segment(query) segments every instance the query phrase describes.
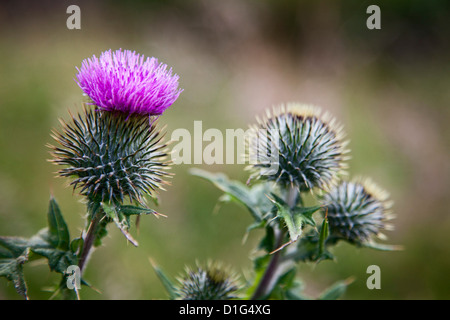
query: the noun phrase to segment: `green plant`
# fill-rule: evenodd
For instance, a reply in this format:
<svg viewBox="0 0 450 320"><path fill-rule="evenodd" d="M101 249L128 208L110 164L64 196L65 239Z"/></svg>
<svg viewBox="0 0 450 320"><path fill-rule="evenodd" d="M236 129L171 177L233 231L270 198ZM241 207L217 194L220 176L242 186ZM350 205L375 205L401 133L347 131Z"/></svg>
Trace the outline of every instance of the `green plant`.
<svg viewBox="0 0 450 320"><path fill-rule="evenodd" d="M297 263L319 263L324 260L335 259L331 249L340 241L346 241L356 246L395 251L401 247L379 244L374 239L383 237L382 231L392 229L388 222L392 217L388 194L366 178L347 181L345 172L348 151L342 127L328 114L322 115L319 108L297 104L289 104L276 109L252 128L247 140L247 158L250 162L247 168L251 175L246 184L232 180L222 173L212 173L199 169L191 169L191 173L212 183L224 193L219 201L240 203L248 209L254 221L248 228L247 233L259 228L265 231L256 249L261 254L253 259L253 275L236 289L238 299L312 299L303 293L301 281L297 276ZM182 296L175 294L184 283L174 285L159 267L155 267L171 298L186 299L195 296L208 297L209 286L196 286L197 291ZM348 279L336 283L317 298L322 299L338 299L353 280ZM310 193L317 202L313 205L305 206L304 197Z"/></svg>

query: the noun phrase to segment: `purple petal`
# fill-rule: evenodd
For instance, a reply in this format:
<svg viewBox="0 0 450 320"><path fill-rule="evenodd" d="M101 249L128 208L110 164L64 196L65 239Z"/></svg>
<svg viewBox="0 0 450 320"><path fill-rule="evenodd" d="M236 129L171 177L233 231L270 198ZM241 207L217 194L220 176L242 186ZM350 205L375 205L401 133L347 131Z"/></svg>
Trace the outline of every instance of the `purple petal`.
<svg viewBox="0 0 450 320"><path fill-rule="evenodd" d="M98 59L95 55L82 62L81 69L77 68L78 73L76 82L93 103L102 109L108 111L118 111L131 114L139 114L152 116L161 114L176 101L183 90L178 88L179 76L173 73L166 64L160 63L155 57L145 59L144 55L140 55L135 52L118 50L114 52L110 50L102 53Z"/></svg>

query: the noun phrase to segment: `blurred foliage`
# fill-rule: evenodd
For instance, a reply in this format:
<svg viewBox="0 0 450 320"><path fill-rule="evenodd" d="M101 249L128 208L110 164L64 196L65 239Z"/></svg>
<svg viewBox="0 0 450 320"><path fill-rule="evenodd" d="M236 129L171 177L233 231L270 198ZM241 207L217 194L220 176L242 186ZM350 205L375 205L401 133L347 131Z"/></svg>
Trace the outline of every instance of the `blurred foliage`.
<svg viewBox="0 0 450 320"><path fill-rule="evenodd" d="M450 92L450 3L446 1L351 1L239 0L189 1L75 1L81 8L81 30L68 30L66 8L72 1L5 1L0 4L0 235L29 237L45 226L49 193L57 199L73 237L81 232L85 208L63 179L55 178L55 168L47 162L51 129L58 126L57 117L68 117L67 111L81 108L81 91L72 79L82 60L109 48L124 48L155 57L172 66L185 90L173 106L159 121L167 126L167 138L175 128L185 128L193 132L193 120L203 120L203 128L244 128L272 105L290 101L317 104L330 111L344 124L350 138L352 174L372 176L376 182L391 192L394 202L396 231L389 233L391 242L405 245L405 251L398 253L378 252L341 245L336 249L337 263L326 261L317 266L302 265L300 271L308 292L315 296L337 280L355 276L345 295L349 299L450 299L450 246L449 190ZM148 260L149 256L169 274L177 274L188 264L209 259L220 260L238 270L249 270L252 262L248 258L257 236L251 236L244 245L241 241L250 218L243 207L228 204L214 213L220 191L187 172L192 164L173 167L172 186L160 194L159 211L169 218L143 217L138 232L133 230L140 246L133 249L113 227L104 245L95 252L87 269L86 278L103 293L83 288L80 295L85 299L156 299L165 297L164 289ZM58 282L58 275L47 276L47 264L31 264L24 268L31 299L46 299L50 297L44 286ZM381 266L382 290L368 290L366 269L371 263ZM382 30L368 30L366 8L376 2L381 8ZM222 171L244 183L248 178L241 165L203 166L208 171ZM10 284L0 278L0 299L20 299Z"/></svg>

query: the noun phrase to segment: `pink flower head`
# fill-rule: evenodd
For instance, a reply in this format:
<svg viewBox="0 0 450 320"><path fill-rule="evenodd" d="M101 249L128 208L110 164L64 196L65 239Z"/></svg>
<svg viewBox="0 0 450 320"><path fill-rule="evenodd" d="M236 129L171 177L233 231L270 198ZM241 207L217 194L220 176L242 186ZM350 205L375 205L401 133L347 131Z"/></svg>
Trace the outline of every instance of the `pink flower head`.
<svg viewBox="0 0 450 320"><path fill-rule="evenodd" d="M159 62L155 57L147 58L129 50L118 50L114 52L110 50L102 53L98 59L95 55L84 60L81 67L78 71L76 82L84 92L92 101L91 103L106 111L117 111L132 114L137 114L153 116L161 114L176 101L182 90L178 88L178 75L172 73L172 69L167 70L167 65Z"/></svg>

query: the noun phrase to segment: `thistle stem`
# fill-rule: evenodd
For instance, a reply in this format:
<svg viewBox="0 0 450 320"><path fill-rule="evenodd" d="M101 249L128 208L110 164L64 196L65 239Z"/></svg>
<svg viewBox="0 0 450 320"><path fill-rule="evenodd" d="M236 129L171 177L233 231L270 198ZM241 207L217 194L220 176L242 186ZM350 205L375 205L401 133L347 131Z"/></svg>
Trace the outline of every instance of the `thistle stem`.
<svg viewBox="0 0 450 320"><path fill-rule="evenodd" d="M271 259L267 268L252 297L253 300L262 299L267 293L267 292L272 285L272 281L275 279L275 275L278 273L278 269L282 250L279 250L272 254ZM276 239L275 248L279 248L282 244L284 238L285 232L284 232L278 228L274 229Z"/></svg>
<svg viewBox="0 0 450 320"><path fill-rule="evenodd" d="M265 272L259 283L257 288L251 298L255 300L264 298L268 293L268 292L273 285L273 281L275 281L277 276L281 270L282 264L280 264L282 255L285 250L281 249L274 252L269 263ZM295 208L296 202L298 195L298 190L292 186L288 191L286 197L286 201L290 208ZM285 237L286 231L277 227L274 228L275 238L275 246L274 251L282 246Z"/></svg>
<svg viewBox="0 0 450 320"><path fill-rule="evenodd" d="M92 219L88 227L88 229L84 237L84 241L82 249L79 260L78 266L80 269L81 273L83 272L84 268L85 267L95 240L97 233L97 228L99 224L101 219L101 215L97 212Z"/></svg>

